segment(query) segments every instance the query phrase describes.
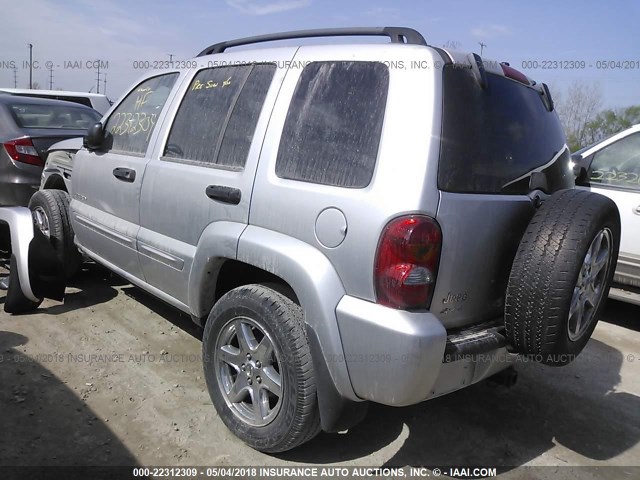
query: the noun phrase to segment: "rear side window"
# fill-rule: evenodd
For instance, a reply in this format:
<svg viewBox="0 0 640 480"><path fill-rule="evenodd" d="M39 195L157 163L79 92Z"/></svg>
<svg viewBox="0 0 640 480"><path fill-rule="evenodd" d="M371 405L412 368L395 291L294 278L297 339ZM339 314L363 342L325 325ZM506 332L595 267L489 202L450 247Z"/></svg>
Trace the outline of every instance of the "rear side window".
<svg viewBox="0 0 640 480"><path fill-rule="evenodd" d="M565 146L566 141L556 113L548 111L538 91L499 75L487 74L488 85L485 89L481 88L470 69L444 67L444 97L441 148L438 177L438 185L441 190L464 193L495 193L524 194L528 193L530 174L534 171L544 171L547 175L547 184L550 191L572 186L568 165L569 153Z"/></svg>
<svg viewBox="0 0 640 480"><path fill-rule="evenodd" d="M234 169L240 169L244 167L260 113L277 66L264 64L237 66L208 69L199 72L194 79L180 106L171 130L164 153L165 160L178 159L212 165L224 166Z"/></svg>
<svg viewBox="0 0 640 480"><path fill-rule="evenodd" d="M640 133L634 133L617 141L597 152L592 161L590 171L590 180L592 184L600 184L632 189L640 191Z"/></svg>
<svg viewBox="0 0 640 480"><path fill-rule="evenodd" d="M363 188L370 183L375 168L383 122L389 82L388 68L383 64L375 62L348 62L322 62L312 63L305 67L298 82L285 123L276 162L276 174L282 178L342 187Z"/></svg>
<svg viewBox="0 0 640 480"><path fill-rule="evenodd" d="M110 149L119 152L138 154L144 155L158 118L178 77L179 73L172 73L151 78L138 85L117 107L107 121L105 131L112 136L112 144Z"/></svg>

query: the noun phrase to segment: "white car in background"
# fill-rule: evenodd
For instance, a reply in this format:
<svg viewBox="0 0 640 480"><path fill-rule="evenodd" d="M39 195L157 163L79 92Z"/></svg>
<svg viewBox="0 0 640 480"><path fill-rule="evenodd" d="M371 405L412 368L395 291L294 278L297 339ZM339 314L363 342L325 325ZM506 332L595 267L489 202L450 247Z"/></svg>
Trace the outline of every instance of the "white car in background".
<svg viewBox="0 0 640 480"><path fill-rule="evenodd" d="M640 123L594 145L584 148L573 154L572 160L578 173L576 183L579 188L588 189L606 196L613 200L619 208L622 226L620 250L614 281L614 285L611 289L610 297L640 305Z"/></svg>
<svg viewBox="0 0 640 480"><path fill-rule="evenodd" d="M0 93L2 92L13 95L41 98L48 98L78 103L92 108L103 115L108 111L112 104L106 95L93 93L80 92L56 90L26 89L7 88L0 88Z"/></svg>

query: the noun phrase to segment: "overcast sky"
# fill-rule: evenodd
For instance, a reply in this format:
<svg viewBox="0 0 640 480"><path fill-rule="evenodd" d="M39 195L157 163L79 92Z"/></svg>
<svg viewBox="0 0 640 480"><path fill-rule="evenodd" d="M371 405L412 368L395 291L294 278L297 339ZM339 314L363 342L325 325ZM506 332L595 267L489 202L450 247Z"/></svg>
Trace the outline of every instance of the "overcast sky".
<svg viewBox="0 0 640 480"><path fill-rule="evenodd" d="M106 75L108 96L115 99L145 71L134 68L134 62L156 61L191 58L209 44L234 38L281 31L311 28L357 26L408 26L418 29L430 44L440 46L449 41L458 42L461 50L480 52L479 42L484 42L484 57L508 62L537 81L543 81L562 91L574 81L596 82L602 88L604 106L613 107L640 104L640 3L632 0L586 1L552 1L518 2L505 0L463 1L440 1L398 0L384 2L375 0L209 0L173 2L142 0L133 1L103 0L20 0L3 3L1 10L3 19L0 40L0 87L14 87L14 68L19 89L29 86L28 43L33 44L33 60L39 62L33 80L43 88L49 88L49 72L46 65L53 65L53 87L67 90L96 91L96 71L89 62L96 60L102 64L101 79ZM584 69L559 69L552 61L585 61ZM631 61L626 66L634 69L597 69L604 61ZM531 66L538 61L538 68L522 68ZM101 94L105 87L101 81Z"/></svg>

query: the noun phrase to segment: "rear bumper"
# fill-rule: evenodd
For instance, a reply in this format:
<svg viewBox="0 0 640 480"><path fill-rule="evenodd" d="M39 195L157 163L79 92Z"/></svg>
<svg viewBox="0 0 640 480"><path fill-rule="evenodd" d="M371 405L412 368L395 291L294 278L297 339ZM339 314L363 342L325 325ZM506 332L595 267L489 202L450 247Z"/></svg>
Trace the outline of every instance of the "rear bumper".
<svg viewBox="0 0 640 480"><path fill-rule="evenodd" d="M29 265L28 261L30 244L34 236L33 222L31 212L27 207L2 207L0 210L0 222L6 223L9 227L10 233L12 254L15 255L17 268L19 274L20 286L23 293L28 299L35 302L39 300L33 293L29 279Z"/></svg>
<svg viewBox="0 0 640 480"><path fill-rule="evenodd" d="M435 315L427 312L414 313L393 309L345 295L337 306L336 313L345 357L331 361L345 361L354 391L361 399L394 406L410 405L457 390L486 378L510 366L515 356L507 352L505 340L496 324L483 325L449 336L445 328Z"/></svg>

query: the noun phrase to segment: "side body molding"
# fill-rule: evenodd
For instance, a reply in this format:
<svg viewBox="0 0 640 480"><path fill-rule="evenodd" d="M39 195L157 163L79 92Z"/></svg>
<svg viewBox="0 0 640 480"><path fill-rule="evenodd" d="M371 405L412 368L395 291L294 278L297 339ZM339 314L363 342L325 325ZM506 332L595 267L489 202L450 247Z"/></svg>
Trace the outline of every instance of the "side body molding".
<svg viewBox="0 0 640 480"><path fill-rule="evenodd" d="M314 365L316 371L324 370L325 366L339 394L349 400L360 401L353 390L344 359L344 353L335 313L337 305L345 294L343 286L330 261L319 251L306 243L273 231L251 225L243 232L238 245L237 260L258 267L283 279L292 287L305 313L305 323L310 337L318 340L311 345ZM317 392L322 395L320 385Z"/></svg>

